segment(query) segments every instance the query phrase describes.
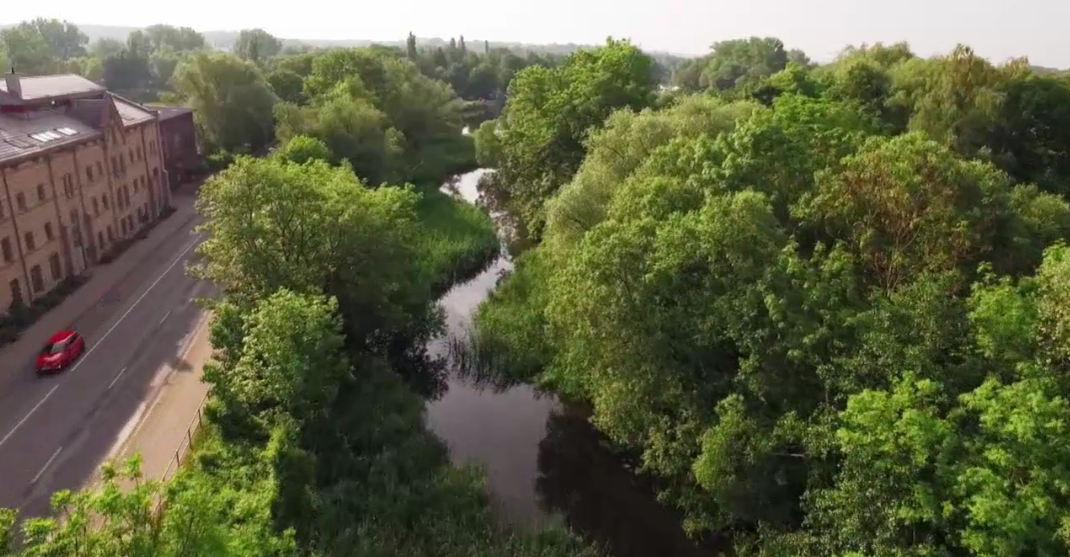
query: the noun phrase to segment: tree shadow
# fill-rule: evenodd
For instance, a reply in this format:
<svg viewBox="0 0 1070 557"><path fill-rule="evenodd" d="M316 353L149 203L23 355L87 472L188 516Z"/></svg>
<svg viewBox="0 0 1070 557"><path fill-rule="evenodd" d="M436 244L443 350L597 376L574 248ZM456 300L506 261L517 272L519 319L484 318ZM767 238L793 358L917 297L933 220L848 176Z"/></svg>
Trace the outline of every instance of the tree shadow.
<svg viewBox="0 0 1070 557"><path fill-rule="evenodd" d="M720 545L715 537L693 541L683 532L680 514L671 507L657 501L652 481L634 472L638 462L636 455L614 449L609 440L589 423L585 411L576 405L564 405L548 416L546 437L540 443L538 461L539 476L535 482L540 504L545 510L562 514L569 528L614 557L646 557L652 555L691 557L705 557L719 554Z"/></svg>

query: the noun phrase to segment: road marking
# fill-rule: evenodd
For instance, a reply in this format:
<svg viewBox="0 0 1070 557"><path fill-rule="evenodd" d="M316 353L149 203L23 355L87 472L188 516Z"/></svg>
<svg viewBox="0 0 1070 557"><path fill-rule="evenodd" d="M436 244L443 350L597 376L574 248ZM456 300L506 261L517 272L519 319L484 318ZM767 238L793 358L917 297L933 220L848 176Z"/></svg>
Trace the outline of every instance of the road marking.
<svg viewBox="0 0 1070 557"><path fill-rule="evenodd" d="M134 302L127 310L93 345L74 366L71 367L70 371L74 371L89 355L93 353L98 346L111 334L118 325L122 323L125 319L166 275L171 271L200 240L199 236L193 240L179 255L150 285Z"/></svg>
<svg viewBox="0 0 1070 557"><path fill-rule="evenodd" d="M172 312L172 310L169 310L163 317L160 321L158 325L159 326L163 324L170 315Z"/></svg>
<svg viewBox="0 0 1070 557"><path fill-rule="evenodd" d="M55 392L59 385L54 385L52 389L11 429L0 441L0 447L19 429L40 406Z"/></svg>
<svg viewBox="0 0 1070 557"><path fill-rule="evenodd" d="M116 439L108 453L106 460L113 460L125 447L126 443L142 420L146 413L148 406L144 401L139 405L131 419L125 424L116 437Z"/></svg>
<svg viewBox="0 0 1070 557"><path fill-rule="evenodd" d="M200 240L198 235L179 255L150 285L134 302L131 306L76 362L68 371L68 373L75 371L115 329L137 306L160 281L173 269ZM11 437L58 388L58 384L51 389L48 394L23 417L0 441L0 448Z"/></svg>
<svg viewBox="0 0 1070 557"><path fill-rule="evenodd" d="M31 482L31 485L37 483L41 477L53 462L58 456L62 450L62 447L59 447L53 454L50 458L44 465Z"/></svg>
<svg viewBox="0 0 1070 557"><path fill-rule="evenodd" d="M113 379L111 383L109 385L107 389L108 391L112 388L127 369L125 366Z"/></svg>

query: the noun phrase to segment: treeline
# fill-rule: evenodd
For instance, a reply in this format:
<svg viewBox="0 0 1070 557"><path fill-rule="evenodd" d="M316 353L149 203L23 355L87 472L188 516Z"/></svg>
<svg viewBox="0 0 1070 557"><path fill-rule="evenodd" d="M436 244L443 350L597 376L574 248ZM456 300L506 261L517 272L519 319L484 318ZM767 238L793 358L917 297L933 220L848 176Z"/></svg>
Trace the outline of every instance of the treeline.
<svg viewBox="0 0 1070 557"><path fill-rule="evenodd" d="M594 554L561 528L515 533L494 521L480 472L451 466L445 445L424 427L424 404L444 388L445 363L427 354L425 344L445 327L436 299L455 282L476 273L498 254L498 238L487 214L437 191L438 181L459 164L472 165L472 141L460 136L455 95L448 85L420 74L412 62L371 49L325 51L312 59L301 89L308 96L299 103L274 100L272 90L247 86L262 82L255 64L224 53L198 53L179 74L210 110L212 94L230 100L205 123L218 145L254 144L250 129L270 130L274 114L281 146L263 158L240 156L202 186L197 203L207 240L197 249L203 261L191 271L221 288L221 298L211 301L213 360L204 369L204 380L213 387L196 448L176 477L166 485L140 478L135 461L121 471L107 466L103 489L55 495L56 517L27 519L15 535L16 512L0 512L0 555L69 555L79 557L329 555L527 556ZM444 144L458 146L452 159L438 149ZM230 89L212 91L220 82Z"/></svg>
<svg viewBox="0 0 1070 557"><path fill-rule="evenodd" d="M598 52L577 54L555 69L530 68L516 74L502 118L484 124L477 135L477 155L500 170L483 186L517 214L518 227L532 245L477 316L473 347L484 372L503 382L534 381L593 407L592 422L616 443L641 455L643 472L655 478L662 498L680 509L687 531L727 535L736 554L769 556L1057 556L1070 550L1069 340L1070 257L1070 81L1058 73L1034 71L1023 58L996 66L961 45L946 56L919 58L905 44L850 47L830 65L814 65L773 38L718 42L710 54L675 70L682 91L658 96L647 69L653 62L630 44L611 41Z"/></svg>
<svg viewBox="0 0 1070 557"><path fill-rule="evenodd" d="M69 72L76 73L140 102L181 102L189 96L188 84L182 84L180 66L195 64L198 55L219 52L198 32L190 28L158 24L131 31L125 41L106 37L92 41L75 24L54 19L39 18L0 30L0 68L13 67L23 75L40 75ZM503 96L513 75L528 65L555 65L563 56L491 46L482 41L470 51L463 38L449 40L448 44L416 47L415 38L410 36L406 47L373 45L368 48L384 55L411 60L426 77L447 82L461 98L472 101L484 101L469 108L476 118L485 119L484 113L495 114L501 103L490 103ZM291 88L311 72L311 60L326 51L351 50L340 48L313 48L306 45L289 45L259 28L238 32L230 50L231 54L256 66L278 97L292 102L303 98L302 91Z"/></svg>

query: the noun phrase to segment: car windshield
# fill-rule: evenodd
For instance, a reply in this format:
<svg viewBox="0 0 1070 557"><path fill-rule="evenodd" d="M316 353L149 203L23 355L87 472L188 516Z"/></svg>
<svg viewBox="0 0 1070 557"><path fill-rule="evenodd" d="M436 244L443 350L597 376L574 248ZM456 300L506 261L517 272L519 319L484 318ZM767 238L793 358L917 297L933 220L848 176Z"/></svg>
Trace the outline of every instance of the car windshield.
<svg viewBox="0 0 1070 557"><path fill-rule="evenodd" d="M47 344L43 350L42 349L42 354L47 355L52 355L62 353L66 346L66 342L64 340L63 342L51 343Z"/></svg>

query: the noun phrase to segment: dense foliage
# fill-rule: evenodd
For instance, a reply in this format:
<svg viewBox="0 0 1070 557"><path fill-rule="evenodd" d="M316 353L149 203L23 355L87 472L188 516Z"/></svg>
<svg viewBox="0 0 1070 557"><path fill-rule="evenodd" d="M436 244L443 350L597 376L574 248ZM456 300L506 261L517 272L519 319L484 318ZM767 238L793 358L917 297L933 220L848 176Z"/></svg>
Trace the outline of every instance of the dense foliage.
<svg viewBox="0 0 1070 557"><path fill-rule="evenodd" d="M544 220L543 204L579 167L585 152L584 144L589 130L598 126L617 108L640 109L653 104L656 83L651 59L630 43L609 39L603 48L573 53L557 68L534 66L519 72L509 87L509 98L504 112L494 125L483 125L477 133L481 163L498 167L496 175L503 193L530 233L538 236Z"/></svg>
<svg viewBox="0 0 1070 557"><path fill-rule="evenodd" d="M573 106L628 107L584 121L580 130L545 123L540 134L518 124L557 122L562 112L539 70L514 81L504 116L477 135L477 153L497 160L504 170L485 188L512 201L526 219L543 216L540 244L519 256L516 269L478 314L474 349L500 380L532 380L593 405L593 423L621 446L641 452L644 471L656 478L662 498L678 506L691 533L728 533L738 553L773 556L1056 556L1070 551L1067 433L1070 429L1070 383L1066 381L1067 300L1070 158L1070 82L1058 75L1035 72L1022 60L995 67L963 46L934 59L918 58L904 45L852 48L830 65L814 66L772 38L717 43L710 55L677 70L679 83L702 94L674 94L650 109L623 102L610 84L598 88L597 101L572 96ZM531 175L510 170L519 161L530 161ZM627 90L635 80L617 75L612 84Z"/></svg>
<svg viewBox="0 0 1070 557"><path fill-rule="evenodd" d="M494 525L480 472L450 465L445 446L424 427L424 402L441 388L441 365L423 351L427 340L443 328L436 298L447 285L478 270L496 251L497 239L488 217L473 207L408 186L368 187L346 162L332 166L330 147L315 138L296 137L269 158L242 157L203 185L197 203L207 240L197 249L204 259L192 271L219 286L224 295L211 303L214 356L203 375L212 388L205 429L189 464L166 486L140 479L135 468L120 473L109 469L103 490L55 495L58 517L26 521L18 555L132 556L137 555L429 555L584 555L589 551L565 531L553 528L515 536ZM3 513L0 531L7 533L15 514ZM8 554L12 538L0 538L0 554Z"/></svg>

